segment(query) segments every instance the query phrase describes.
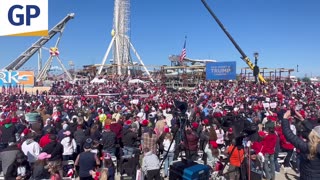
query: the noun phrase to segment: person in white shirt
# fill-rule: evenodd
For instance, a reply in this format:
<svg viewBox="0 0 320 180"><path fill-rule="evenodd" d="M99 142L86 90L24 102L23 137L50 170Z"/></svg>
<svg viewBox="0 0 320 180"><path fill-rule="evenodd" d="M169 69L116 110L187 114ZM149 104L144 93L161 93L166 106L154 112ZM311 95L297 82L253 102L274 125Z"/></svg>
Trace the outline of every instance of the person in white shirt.
<svg viewBox="0 0 320 180"><path fill-rule="evenodd" d="M32 132L27 135L27 139L22 143L21 148L21 149L23 152L27 157L29 163L32 164L37 160L37 158L41 151L40 144L39 146L38 142L34 141L35 136L34 132Z"/></svg>
<svg viewBox="0 0 320 180"><path fill-rule="evenodd" d="M173 160L175 147L175 141L174 141L171 133L167 133L163 142L164 150L163 158L165 158L164 163L164 173L165 179L168 175L168 172L169 166ZM171 147L170 145L171 143Z"/></svg>
<svg viewBox="0 0 320 180"><path fill-rule="evenodd" d="M64 161L73 160L73 156L76 151L77 147L76 143L74 139L73 137L72 139L71 132L69 131L65 131L63 134L66 136L61 140L60 144L61 143L63 147L63 159Z"/></svg>
<svg viewBox="0 0 320 180"><path fill-rule="evenodd" d="M219 149L223 147L224 145L224 134L225 134L223 130L220 128L219 129L216 125L215 129L217 136L216 144L217 143L219 147Z"/></svg>
<svg viewBox="0 0 320 180"><path fill-rule="evenodd" d="M144 156L142 160L142 170L146 175L147 179L152 179L159 180L161 179L160 174L160 162L158 156L152 153L152 151L148 148L144 148Z"/></svg>

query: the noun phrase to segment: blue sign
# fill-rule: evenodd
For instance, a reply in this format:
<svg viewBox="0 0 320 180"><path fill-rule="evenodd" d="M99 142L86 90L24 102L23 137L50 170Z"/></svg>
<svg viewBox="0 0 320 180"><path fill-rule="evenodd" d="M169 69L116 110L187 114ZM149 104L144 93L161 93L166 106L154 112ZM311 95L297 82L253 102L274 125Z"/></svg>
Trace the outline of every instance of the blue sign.
<svg viewBox="0 0 320 180"><path fill-rule="evenodd" d="M234 61L230 62L212 62L206 63L206 80L235 80L236 78L236 62Z"/></svg>
<svg viewBox="0 0 320 180"><path fill-rule="evenodd" d="M33 87L34 85L34 72L32 71L0 71L0 87L4 86L9 87L9 86L14 87L20 85L22 85L26 87Z"/></svg>

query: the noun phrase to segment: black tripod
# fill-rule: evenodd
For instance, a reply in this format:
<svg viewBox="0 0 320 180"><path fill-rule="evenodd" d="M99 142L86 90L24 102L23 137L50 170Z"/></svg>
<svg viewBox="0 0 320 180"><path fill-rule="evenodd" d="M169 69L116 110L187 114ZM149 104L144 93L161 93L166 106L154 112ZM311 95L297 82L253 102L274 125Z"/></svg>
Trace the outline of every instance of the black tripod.
<svg viewBox="0 0 320 180"><path fill-rule="evenodd" d="M185 133L185 127L187 123L187 117L181 117L186 115L181 115L179 116L180 115L176 116L177 120L179 121L180 127L177 129L175 131L173 135L173 139L170 144L168 148L169 149L170 149L180 129L181 132L180 133L181 138L183 137L181 133L182 133L182 130L184 130L184 135ZM164 162L168 155L169 151L167 151L163 157L163 159L160 165L160 170ZM183 159L182 152L181 154L181 159ZM186 148L185 150L185 154L187 155ZM186 145L188 145L187 139L186 141ZM177 144L176 145L177 147Z"/></svg>

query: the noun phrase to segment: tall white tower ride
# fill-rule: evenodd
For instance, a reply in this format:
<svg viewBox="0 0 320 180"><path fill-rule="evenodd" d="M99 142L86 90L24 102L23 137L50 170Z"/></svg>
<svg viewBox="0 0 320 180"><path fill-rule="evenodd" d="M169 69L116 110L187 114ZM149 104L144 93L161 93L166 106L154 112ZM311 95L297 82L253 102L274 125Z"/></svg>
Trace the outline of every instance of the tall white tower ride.
<svg viewBox="0 0 320 180"><path fill-rule="evenodd" d="M153 81L151 77L149 72L142 61L138 53L130 41L128 34L129 30L130 10L130 0L115 0L114 6L114 10L113 27L111 34L112 35L112 39L105 54L100 67L99 66L98 75L100 75L107 61L107 59L112 48L113 48L113 64L112 73L119 75L130 74L130 68L133 64L130 53L132 49L132 51L135 55L139 61L141 66L142 66L149 77Z"/></svg>

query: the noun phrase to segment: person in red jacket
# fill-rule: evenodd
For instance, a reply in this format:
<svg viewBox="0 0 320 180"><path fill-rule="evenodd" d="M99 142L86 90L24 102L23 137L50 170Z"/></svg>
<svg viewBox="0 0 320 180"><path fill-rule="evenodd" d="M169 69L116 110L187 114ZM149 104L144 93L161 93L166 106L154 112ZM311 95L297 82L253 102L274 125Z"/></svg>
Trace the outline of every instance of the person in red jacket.
<svg viewBox="0 0 320 180"><path fill-rule="evenodd" d="M273 122L269 122L272 123L273 123L273 125L271 124L268 127L266 123L266 126L267 134L264 138L261 143L262 145L261 153L264 155L264 161L263 168L265 172L266 178L268 180L274 180L275 178L275 164L274 159L275 149L277 137L275 133L274 128L274 123Z"/></svg>
<svg viewBox="0 0 320 180"><path fill-rule="evenodd" d="M290 167L290 160L293 153L293 151L295 147L289 142L287 140L284 135L282 131L282 128L279 128L277 132L280 140L280 145L283 152L287 152L287 154L284 160L283 166L285 173ZM294 126L291 123L290 121L290 126Z"/></svg>

